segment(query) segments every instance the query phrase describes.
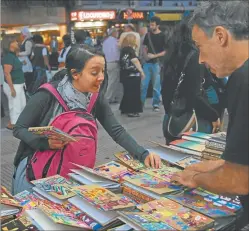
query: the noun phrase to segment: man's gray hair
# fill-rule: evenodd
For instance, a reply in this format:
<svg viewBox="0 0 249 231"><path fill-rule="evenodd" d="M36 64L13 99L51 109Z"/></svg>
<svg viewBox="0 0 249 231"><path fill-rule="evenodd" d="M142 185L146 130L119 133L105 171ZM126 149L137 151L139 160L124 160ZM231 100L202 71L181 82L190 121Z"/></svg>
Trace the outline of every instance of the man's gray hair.
<svg viewBox="0 0 249 231"><path fill-rule="evenodd" d="M248 0L236 1L227 1L209 1L201 2L199 6L195 9L189 23L192 26L196 25L202 29L210 38L213 34L214 29L218 26L222 26L231 32L236 40L249 40L249 24L248 20L249 4Z"/></svg>

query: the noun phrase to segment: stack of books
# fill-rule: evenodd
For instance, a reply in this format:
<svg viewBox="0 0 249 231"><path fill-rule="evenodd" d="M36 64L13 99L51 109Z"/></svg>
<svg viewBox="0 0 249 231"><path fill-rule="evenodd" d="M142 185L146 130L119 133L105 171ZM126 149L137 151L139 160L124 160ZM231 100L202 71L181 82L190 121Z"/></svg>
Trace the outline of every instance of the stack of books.
<svg viewBox="0 0 249 231"><path fill-rule="evenodd" d="M182 137L182 139L199 143L200 145L204 145L204 147L201 151L201 158L204 160L215 160L220 159L221 156L225 149L226 143L226 133L224 132L222 132L214 134L208 134L197 132L187 132L189 133L185 133Z"/></svg>
<svg viewBox="0 0 249 231"><path fill-rule="evenodd" d="M181 139L176 140L169 143L169 145L157 144L162 147L168 149L179 152L186 155L186 156L176 162L175 164L182 165L181 167L185 167L194 162L198 162L195 160L216 160L221 158L221 156L225 149L226 143L226 133L222 132L214 134L209 134L198 132L187 132L182 135ZM184 160L184 163L181 161Z"/></svg>
<svg viewBox="0 0 249 231"><path fill-rule="evenodd" d="M11 230L109 230L111 231L138 230L205 230L223 228L229 229L236 219L237 214L241 211L240 201L236 198L231 198L211 193L200 188L190 190L180 185L174 184L171 180L172 174L183 170L176 165L169 166L165 164L159 169L147 168L138 162L129 154L124 152L116 154L117 160L106 163L96 167L90 170L82 166L75 164L75 169L72 169L68 179L58 175L30 182L34 185L32 192L25 191L13 196L3 188L1 202L5 198L9 198L15 202L15 215L10 221L2 223L2 231ZM108 187L112 184L118 184L120 192L115 191L112 187ZM178 164L183 164L183 159Z"/></svg>

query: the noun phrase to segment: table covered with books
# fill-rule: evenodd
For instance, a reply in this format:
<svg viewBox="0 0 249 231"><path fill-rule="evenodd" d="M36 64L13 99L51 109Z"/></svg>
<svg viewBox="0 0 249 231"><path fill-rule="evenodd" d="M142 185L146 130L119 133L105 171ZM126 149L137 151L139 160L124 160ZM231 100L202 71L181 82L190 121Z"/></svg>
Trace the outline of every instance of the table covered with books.
<svg viewBox="0 0 249 231"><path fill-rule="evenodd" d="M67 179L58 175L30 182L34 185L31 192L25 191L13 196L3 187L1 187L1 231L14 230L142 230L235 230L235 221L239 218L242 209L238 196L233 198L212 193L200 188L194 189L189 189L171 182L171 175L178 171L182 171L187 166L205 159L219 159L225 147L225 134L209 135L202 133L191 132L183 135L182 140L174 141L168 146L156 142L158 146L150 149L161 156L164 165L159 169L146 168L143 164L136 160L127 151L115 154L116 160L103 164L92 169L75 164Z"/></svg>

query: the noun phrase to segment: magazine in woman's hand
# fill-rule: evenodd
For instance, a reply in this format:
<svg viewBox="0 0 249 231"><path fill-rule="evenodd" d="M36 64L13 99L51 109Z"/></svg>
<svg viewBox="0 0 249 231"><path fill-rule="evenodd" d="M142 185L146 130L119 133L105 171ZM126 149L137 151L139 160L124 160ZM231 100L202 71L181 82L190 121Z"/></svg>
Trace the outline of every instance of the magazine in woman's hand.
<svg viewBox="0 0 249 231"><path fill-rule="evenodd" d="M74 137L64 132L59 129L58 129L53 126L47 126L43 127L31 127L27 130L37 135L40 135L50 137L52 136L58 138L58 139L67 142L71 142L76 141L78 140Z"/></svg>

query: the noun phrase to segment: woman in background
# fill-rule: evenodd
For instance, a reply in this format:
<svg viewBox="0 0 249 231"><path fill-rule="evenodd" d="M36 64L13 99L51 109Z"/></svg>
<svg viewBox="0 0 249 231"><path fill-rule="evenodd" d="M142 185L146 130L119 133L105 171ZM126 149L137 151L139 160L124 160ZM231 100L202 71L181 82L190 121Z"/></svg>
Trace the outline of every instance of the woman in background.
<svg viewBox="0 0 249 231"><path fill-rule="evenodd" d="M24 89L24 84L25 80L24 77L24 73L22 69L22 62L18 59L17 54L19 51L19 46L17 41L15 38L11 38L9 42L8 49L8 53L4 56L2 61L5 80L4 78L3 88L4 92L8 99L8 103L10 120L9 124L7 125L7 129L13 130L14 126L15 125L18 118L24 108L26 104L26 99Z"/></svg>
<svg viewBox="0 0 249 231"><path fill-rule="evenodd" d="M168 48L168 50L165 56L163 72L162 89L162 99L165 111L165 114L163 126L164 135L167 143L176 138L170 136L167 130L167 124L171 106L175 91L178 84L180 75L183 70L186 59L190 53L193 53L184 71L185 75L179 89L179 97L186 99L186 112L195 110L198 123L198 131L208 133L217 132L220 126L220 121L219 114L210 104L206 98L202 94L202 85L205 81L205 66L199 64L199 55L193 44L191 36L191 32L186 22L180 22L174 29Z"/></svg>
<svg viewBox="0 0 249 231"><path fill-rule="evenodd" d="M121 45L120 62L120 78L124 88L124 92L122 100L120 106L120 110L122 114L127 114L128 117L140 117L139 113L143 112L142 108L142 104L140 94L141 79L145 77L142 67L138 58L136 55L135 50L137 45L135 35L129 33L124 39Z"/></svg>

